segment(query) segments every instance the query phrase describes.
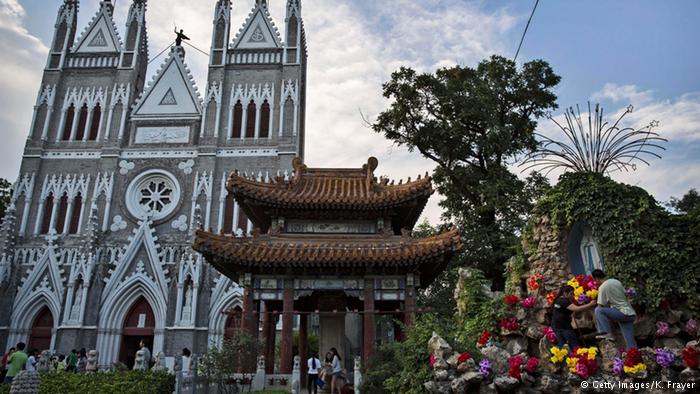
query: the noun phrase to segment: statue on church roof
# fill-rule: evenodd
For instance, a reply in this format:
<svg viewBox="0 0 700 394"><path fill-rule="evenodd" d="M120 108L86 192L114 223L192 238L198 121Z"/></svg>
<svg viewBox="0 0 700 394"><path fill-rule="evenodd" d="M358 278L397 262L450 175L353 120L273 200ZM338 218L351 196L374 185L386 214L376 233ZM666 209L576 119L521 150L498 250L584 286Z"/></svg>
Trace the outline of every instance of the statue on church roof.
<svg viewBox="0 0 700 394"><path fill-rule="evenodd" d="M176 47L177 46L181 46L183 40L190 40L189 36L188 38L183 32L183 29L180 29L179 33L175 27L176 40L175 38Z"/></svg>

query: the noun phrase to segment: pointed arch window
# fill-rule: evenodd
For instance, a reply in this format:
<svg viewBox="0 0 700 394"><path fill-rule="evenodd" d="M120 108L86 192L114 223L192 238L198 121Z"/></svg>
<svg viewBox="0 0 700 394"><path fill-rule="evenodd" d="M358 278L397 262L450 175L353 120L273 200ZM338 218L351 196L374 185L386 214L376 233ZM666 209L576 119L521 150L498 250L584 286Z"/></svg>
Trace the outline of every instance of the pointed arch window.
<svg viewBox="0 0 700 394"><path fill-rule="evenodd" d="M254 101L252 99L247 107L247 114L246 125L245 138L255 138L255 133L256 113L257 107Z"/></svg>
<svg viewBox="0 0 700 394"><path fill-rule="evenodd" d="M224 211L223 230L224 233L233 233L233 219L235 204L233 194L230 193L226 195Z"/></svg>
<svg viewBox="0 0 700 394"><path fill-rule="evenodd" d="M265 100L261 106L260 127L259 138L268 138L270 131L270 106L267 100Z"/></svg>
<svg viewBox="0 0 700 394"><path fill-rule="evenodd" d="M44 209L42 222L41 229L41 234L48 234L50 225L53 208L54 202L54 197L52 193L46 197L44 204Z"/></svg>
<svg viewBox="0 0 700 394"><path fill-rule="evenodd" d="M233 138L241 138L242 116L242 105L239 99L235 105L234 104L233 111L233 118L231 136Z"/></svg>
<svg viewBox="0 0 700 394"><path fill-rule="evenodd" d="M87 104L83 104L80 109L76 134L75 140L79 141L83 139L89 111Z"/></svg>
<svg viewBox="0 0 700 394"><path fill-rule="evenodd" d="M71 104L66 111L62 136L62 140L66 141L70 139L71 132L75 116L75 105Z"/></svg>
<svg viewBox="0 0 700 394"><path fill-rule="evenodd" d="M68 205L68 197L66 193L64 193L59 200L58 210L55 230L59 233L63 231L66 220L66 217Z"/></svg>
<svg viewBox="0 0 700 394"><path fill-rule="evenodd" d="M99 127L101 118L101 107L98 102L93 109L91 123L89 131L88 140L93 141L97 140L98 135L99 131Z"/></svg>
<svg viewBox="0 0 700 394"><path fill-rule="evenodd" d="M73 207L69 225L69 234L77 234L79 226L81 213L82 209L82 196L79 192L75 197L73 201Z"/></svg>

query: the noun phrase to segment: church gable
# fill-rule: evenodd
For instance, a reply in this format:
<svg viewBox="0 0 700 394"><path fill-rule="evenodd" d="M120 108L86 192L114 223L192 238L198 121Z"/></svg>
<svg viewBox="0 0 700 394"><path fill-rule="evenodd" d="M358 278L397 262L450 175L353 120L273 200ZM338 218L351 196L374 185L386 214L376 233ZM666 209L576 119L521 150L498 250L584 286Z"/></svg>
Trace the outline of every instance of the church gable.
<svg viewBox="0 0 700 394"><path fill-rule="evenodd" d="M134 116L142 116L165 115L171 116L180 115L201 115L201 100L191 75L178 52L180 49L173 48L169 57L155 76L153 81L140 98L135 105Z"/></svg>
<svg viewBox="0 0 700 394"><path fill-rule="evenodd" d="M159 290L162 297L167 297L167 287L170 280L167 276L168 270L164 268L161 259L160 247L157 243L157 239L154 235L155 230L151 227L153 223L149 220L140 221L138 227L129 239L130 242L121 256L114 269L110 271L109 277L105 279L106 284L105 289L102 294L103 301L109 295L115 292L123 282L127 282L133 279L137 279L152 284Z"/></svg>
<svg viewBox="0 0 700 394"><path fill-rule="evenodd" d="M59 268L60 264L53 243L54 234L48 235L49 241L44 252L34 265L34 266L22 280L22 284L19 289L18 295L15 299L16 303L24 301L33 297L34 293L42 292L50 294L50 296L60 306L64 288L63 271Z"/></svg>
<svg viewBox="0 0 700 394"><path fill-rule="evenodd" d="M76 43L73 50L76 53L97 53L120 52L122 48L122 44L113 21L110 11L103 6L98 12Z"/></svg>
<svg viewBox="0 0 700 394"><path fill-rule="evenodd" d="M243 27L238 33L234 39L233 48L238 49L280 48L282 45L279 33L272 20L267 9L264 5L260 4L253 9Z"/></svg>

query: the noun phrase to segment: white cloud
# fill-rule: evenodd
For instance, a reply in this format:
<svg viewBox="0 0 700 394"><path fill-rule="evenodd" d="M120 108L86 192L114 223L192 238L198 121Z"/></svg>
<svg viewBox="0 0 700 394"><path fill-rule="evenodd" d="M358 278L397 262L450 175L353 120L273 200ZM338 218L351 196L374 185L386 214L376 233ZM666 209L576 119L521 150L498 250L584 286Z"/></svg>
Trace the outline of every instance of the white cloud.
<svg viewBox="0 0 700 394"><path fill-rule="evenodd" d="M609 100L616 103L622 101L635 106L642 105L650 102L653 97L653 93L651 90L641 91L636 85L619 85L615 83L607 83L598 91L593 93L590 97L594 100Z"/></svg>

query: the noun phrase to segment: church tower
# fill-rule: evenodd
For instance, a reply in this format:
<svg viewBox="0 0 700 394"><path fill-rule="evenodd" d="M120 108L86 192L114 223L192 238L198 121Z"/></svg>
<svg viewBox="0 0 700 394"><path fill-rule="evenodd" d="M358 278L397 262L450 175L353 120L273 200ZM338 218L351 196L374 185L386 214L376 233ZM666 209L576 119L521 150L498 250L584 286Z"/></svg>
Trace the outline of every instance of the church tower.
<svg viewBox="0 0 700 394"><path fill-rule="evenodd" d="M214 8L207 83L202 96L187 65L187 48L176 45L151 69L152 80L145 82L149 60L145 0L131 0L127 14L121 37L114 19L114 1L104 0L81 34L77 34L78 0L64 0L59 10L17 182L0 235L0 294L7 302L0 304L0 345L7 348L23 340L29 347L66 353L73 348L97 349L102 369L117 361L133 363L129 351L143 337L155 355L162 351L170 358L186 347L199 354L237 331L226 310L241 306L241 288L219 273L191 248L196 226L239 237L250 236L255 227L224 187L232 171L262 181L291 176L293 157L303 155L305 119L306 51L300 0L288 0L283 40L270 15L267 1L258 0L238 32L230 37L232 0L218 0Z"/></svg>

